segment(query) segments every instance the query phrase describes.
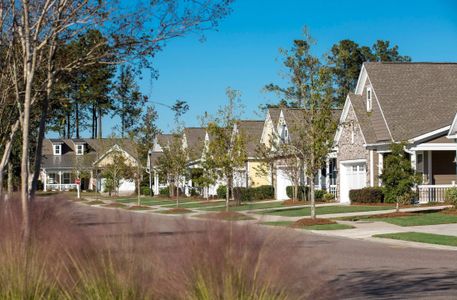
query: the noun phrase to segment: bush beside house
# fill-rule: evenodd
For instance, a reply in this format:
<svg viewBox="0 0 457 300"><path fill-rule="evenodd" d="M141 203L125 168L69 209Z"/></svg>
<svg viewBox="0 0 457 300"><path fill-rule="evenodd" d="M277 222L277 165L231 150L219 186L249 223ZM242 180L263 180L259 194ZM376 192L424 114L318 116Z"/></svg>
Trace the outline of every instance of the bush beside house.
<svg viewBox="0 0 457 300"><path fill-rule="evenodd" d="M334 195L330 193L326 193L326 191L324 190L315 190L315 200L320 201L329 201L334 200ZM308 200L308 196L309 188L308 186L298 186L297 196L298 200ZM287 196L292 199L293 197L293 186L287 186L286 189Z"/></svg>
<svg viewBox="0 0 457 300"><path fill-rule="evenodd" d="M251 188L239 187L235 187L233 193L234 191L234 196L235 200L242 201L242 202L247 201L255 201L260 200L273 199L274 197L274 190L273 186L269 185L265 185L257 187Z"/></svg>
<svg viewBox="0 0 457 300"><path fill-rule="evenodd" d="M382 188L378 187L366 187L366 188L350 190L349 195L351 202L364 203L383 203L384 201L384 194Z"/></svg>
<svg viewBox="0 0 457 300"><path fill-rule="evenodd" d="M445 195L446 203L454 206L454 208L457 208L457 187L454 187L447 190Z"/></svg>

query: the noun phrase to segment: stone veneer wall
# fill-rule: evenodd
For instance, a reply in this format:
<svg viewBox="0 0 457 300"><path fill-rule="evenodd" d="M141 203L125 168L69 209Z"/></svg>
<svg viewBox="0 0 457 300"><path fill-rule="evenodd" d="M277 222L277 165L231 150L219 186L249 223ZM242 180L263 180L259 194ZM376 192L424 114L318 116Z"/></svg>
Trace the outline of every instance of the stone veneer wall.
<svg viewBox="0 0 457 300"><path fill-rule="evenodd" d="M338 143L337 164L338 169L337 182L337 189L338 195L340 192L340 181L341 171L340 164L342 161L353 160L365 159L367 163L366 162L367 182L368 187L370 183L370 158L369 151L363 146L365 142L363 136L361 129L357 121L354 109L353 109L352 105L350 105L347 117L344 121L344 125L338 125L342 126L342 130L340 138ZM352 126L354 126L354 143L352 143L352 130ZM376 157L377 153L375 150L374 154ZM377 173L375 169L375 177Z"/></svg>

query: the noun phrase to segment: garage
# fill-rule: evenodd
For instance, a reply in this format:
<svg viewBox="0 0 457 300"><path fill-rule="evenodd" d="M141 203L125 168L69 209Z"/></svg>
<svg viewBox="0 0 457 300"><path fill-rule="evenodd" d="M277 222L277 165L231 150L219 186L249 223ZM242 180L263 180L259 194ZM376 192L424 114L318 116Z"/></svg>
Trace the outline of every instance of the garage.
<svg viewBox="0 0 457 300"><path fill-rule="evenodd" d="M366 170L366 163L365 159L360 161L344 161L340 163L341 176L340 177L340 203L350 204L349 191L353 189L358 189L366 187L366 181L367 177Z"/></svg>
<svg viewBox="0 0 457 300"><path fill-rule="evenodd" d="M279 200L286 200L290 198L287 196L286 187L292 185L288 171L285 167L278 167L276 170L276 184L275 188L276 194L276 199Z"/></svg>

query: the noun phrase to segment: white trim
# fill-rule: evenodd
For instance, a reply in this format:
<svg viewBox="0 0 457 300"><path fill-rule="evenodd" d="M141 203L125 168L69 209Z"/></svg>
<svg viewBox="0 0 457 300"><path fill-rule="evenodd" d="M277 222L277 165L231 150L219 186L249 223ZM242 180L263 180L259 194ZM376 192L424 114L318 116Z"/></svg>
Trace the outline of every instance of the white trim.
<svg viewBox="0 0 457 300"><path fill-rule="evenodd" d="M374 185L374 150L369 150L370 156L370 186L373 187Z"/></svg>
<svg viewBox="0 0 457 300"><path fill-rule="evenodd" d="M58 156L62 155L62 144L54 144L53 147L53 155L57 155ZM56 150L59 149L58 154Z"/></svg>
<svg viewBox="0 0 457 300"><path fill-rule="evenodd" d="M457 112L452 123L449 129L449 131L447 137L449 139L457 139Z"/></svg>
<svg viewBox="0 0 457 300"><path fill-rule="evenodd" d="M79 155L84 155L84 151L85 149L84 144L76 144L75 147L76 148L75 151L76 155L81 156ZM78 147L81 147L81 151L80 153Z"/></svg>
<svg viewBox="0 0 457 300"><path fill-rule="evenodd" d="M365 83L368 76L367 71L365 67L365 63L363 63L361 68L358 79L357 84L355 90L355 94L362 95L363 91L363 87Z"/></svg>
<svg viewBox="0 0 457 300"><path fill-rule="evenodd" d="M373 95L376 100L377 105L378 104L381 114L385 123L387 129L389 133L389 135L392 141L394 141L393 137L391 132L384 114L383 110L379 101L372 83L367 73L367 80L368 80L370 85L372 89L372 96L373 98Z"/></svg>
<svg viewBox="0 0 457 300"><path fill-rule="evenodd" d="M365 162L366 164L367 160L365 159L356 159L354 160L350 160L340 161L340 164L345 164L360 163Z"/></svg>
<svg viewBox="0 0 457 300"><path fill-rule="evenodd" d="M429 143L425 144L420 144L416 146L411 148L410 150L415 151L455 151L456 149L456 147L454 143Z"/></svg>
<svg viewBox="0 0 457 300"><path fill-rule="evenodd" d="M335 136L334 141L334 145L337 145L341 137L342 132L342 128L344 128L344 125L342 125L348 116L349 110L353 106L351 101L349 95L348 95L344 106L343 109ZM355 120L359 128L363 138L364 144L366 144L366 140L362 129L358 120L357 115L354 109L354 112Z"/></svg>
<svg viewBox="0 0 457 300"><path fill-rule="evenodd" d="M414 143L434 137L447 132L452 127L450 126L446 126L429 132L416 137L411 139L410 140L411 143Z"/></svg>

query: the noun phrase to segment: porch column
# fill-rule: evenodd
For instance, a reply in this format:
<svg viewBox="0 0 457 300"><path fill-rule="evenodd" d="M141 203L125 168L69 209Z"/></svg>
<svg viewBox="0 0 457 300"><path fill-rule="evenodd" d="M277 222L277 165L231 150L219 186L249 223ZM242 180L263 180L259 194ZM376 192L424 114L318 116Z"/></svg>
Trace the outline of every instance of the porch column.
<svg viewBox="0 0 457 300"><path fill-rule="evenodd" d="M47 190L47 183L48 177L46 171L46 169L43 169L42 173L44 178L43 181L43 191L46 192Z"/></svg>
<svg viewBox="0 0 457 300"><path fill-rule="evenodd" d="M378 176L381 176L383 172L383 155L382 153L378 153ZM379 178L378 183L379 186L382 186L382 180L383 179Z"/></svg>
<svg viewBox="0 0 457 300"><path fill-rule="evenodd" d="M154 195L158 195L159 193L159 177L157 171L154 170Z"/></svg>
<svg viewBox="0 0 457 300"><path fill-rule="evenodd" d="M59 190L62 191L62 171L60 171L58 172L59 176Z"/></svg>
<svg viewBox="0 0 457 300"><path fill-rule="evenodd" d="M89 187L90 185L89 189L94 190L94 183L93 170L91 170L90 173L90 179L89 183L90 181Z"/></svg>
<svg viewBox="0 0 457 300"><path fill-rule="evenodd" d="M326 184L325 182L327 192L331 191L330 190L330 160L328 157L326 160Z"/></svg>
<svg viewBox="0 0 457 300"><path fill-rule="evenodd" d="M318 174L318 183L319 189L322 189L322 169L319 169Z"/></svg>
<svg viewBox="0 0 457 300"><path fill-rule="evenodd" d="M369 187L374 187L374 150L369 150L369 160L370 158L369 167L369 171L370 179L369 177L370 183Z"/></svg>
<svg viewBox="0 0 457 300"><path fill-rule="evenodd" d="M428 184L432 185L433 184L433 180L432 163L432 151L428 151Z"/></svg>

